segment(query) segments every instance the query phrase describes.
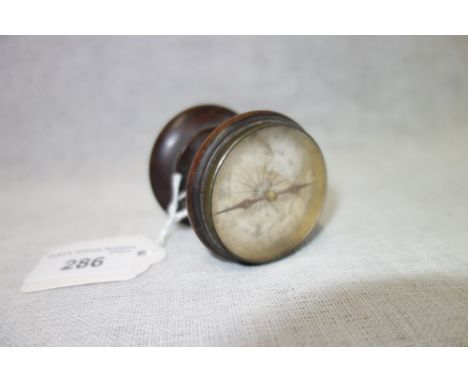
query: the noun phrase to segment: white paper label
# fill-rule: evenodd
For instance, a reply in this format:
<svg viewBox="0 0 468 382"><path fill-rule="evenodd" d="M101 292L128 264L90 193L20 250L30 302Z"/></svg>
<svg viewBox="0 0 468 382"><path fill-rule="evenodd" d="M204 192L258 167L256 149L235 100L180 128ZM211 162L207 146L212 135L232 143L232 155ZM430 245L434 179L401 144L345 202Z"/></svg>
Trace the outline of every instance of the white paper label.
<svg viewBox="0 0 468 382"><path fill-rule="evenodd" d="M161 261L167 256L164 248L155 244L145 236L125 236L78 243L59 247L50 251L25 278L21 291L28 292L82 284L131 279L148 269L150 265Z"/></svg>

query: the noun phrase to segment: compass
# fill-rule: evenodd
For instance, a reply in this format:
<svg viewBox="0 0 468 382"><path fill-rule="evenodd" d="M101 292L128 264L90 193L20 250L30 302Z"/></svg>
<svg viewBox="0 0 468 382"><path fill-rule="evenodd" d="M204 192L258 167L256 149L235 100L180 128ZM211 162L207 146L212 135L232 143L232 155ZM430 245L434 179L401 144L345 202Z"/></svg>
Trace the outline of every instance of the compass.
<svg viewBox="0 0 468 382"><path fill-rule="evenodd" d="M276 260L292 253L304 243L316 225L325 200L326 188L326 170L324 158L316 142L301 126L287 116L271 111L256 111L238 114L224 107L212 105L202 105L185 110L174 117L163 129L157 139L151 155L149 172L152 189L161 207L166 210L171 200L171 176L178 171L182 176L181 189L186 191L186 199L179 202L178 209L187 208L188 216L184 223L191 225L202 242L213 252L225 258L243 263L260 264Z"/></svg>

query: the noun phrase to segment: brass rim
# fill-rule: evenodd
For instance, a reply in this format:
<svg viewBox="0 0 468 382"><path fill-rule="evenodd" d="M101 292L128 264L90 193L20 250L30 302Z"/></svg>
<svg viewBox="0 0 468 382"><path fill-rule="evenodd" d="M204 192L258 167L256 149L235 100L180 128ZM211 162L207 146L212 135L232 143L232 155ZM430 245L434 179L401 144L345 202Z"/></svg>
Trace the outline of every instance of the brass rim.
<svg viewBox="0 0 468 382"><path fill-rule="evenodd" d="M317 225L325 200L327 185L327 177L325 161L319 146L313 138L300 126L294 121L284 115L273 112L251 112L234 117L226 121L213 132L216 136L211 137L213 141L219 140L213 150L203 150L204 164L193 171L198 174L198 179L202 184L199 195L193 195L198 201L199 211L190 211L190 221L197 220L193 226L201 229L195 229L197 234L207 246L217 253L225 257L248 264L261 264L274 261L289 255L301 247ZM323 168L323 191L320 196L321 200L319 209L315 218L309 225L307 231L295 246L285 252L266 260L255 261L238 256L226 247L217 232L213 221L211 200L216 178L225 160L234 148L247 137L257 131L278 125L279 124L297 129L310 139L318 150ZM225 136L221 136L222 130L231 129ZM198 203L189 203L190 210Z"/></svg>

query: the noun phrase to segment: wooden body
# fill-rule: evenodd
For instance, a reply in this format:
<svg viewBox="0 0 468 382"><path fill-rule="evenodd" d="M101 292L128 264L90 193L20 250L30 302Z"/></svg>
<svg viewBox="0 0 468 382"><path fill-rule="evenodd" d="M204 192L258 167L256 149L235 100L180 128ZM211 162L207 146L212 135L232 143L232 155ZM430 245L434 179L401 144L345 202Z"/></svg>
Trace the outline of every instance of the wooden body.
<svg viewBox="0 0 468 382"><path fill-rule="evenodd" d="M296 248L281 253L267 260L250 260L242 259L227 249L219 237L214 227L212 218L211 193L217 170L229 151L250 134L267 126L285 126L305 132L296 122L281 114L269 111L257 111L239 114L221 106L209 105L203 105L185 110L172 119L163 129L157 139L151 155L149 172L152 189L161 207L166 211L171 199L171 177L176 171L182 175L181 191L186 191L186 198L179 204L178 209L187 208L188 218L183 222L192 226L200 240L211 250L216 254L231 260L255 264L271 261L292 253Z"/></svg>
<svg viewBox="0 0 468 382"><path fill-rule="evenodd" d="M211 131L224 121L237 114L235 112L223 107L212 105L202 105L185 110L174 117L162 130L155 143L150 157L149 176L153 192L159 204L166 211L171 199L171 177L173 173L178 172L182 174L182 179L181 190L185 190L187 177L195 154L200 146ZM178 209L183 208L185 204L182 202ZM185 223L189 223L186 219Z"/></svg>

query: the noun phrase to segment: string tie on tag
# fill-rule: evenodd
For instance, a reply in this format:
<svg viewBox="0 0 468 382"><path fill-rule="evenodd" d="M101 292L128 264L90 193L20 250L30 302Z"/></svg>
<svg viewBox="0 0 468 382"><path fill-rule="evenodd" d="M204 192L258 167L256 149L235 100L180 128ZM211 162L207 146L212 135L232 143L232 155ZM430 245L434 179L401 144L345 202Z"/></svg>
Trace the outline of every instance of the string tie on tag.
<svg viewBox="0 0 468 382"><path fill-rule="evenodd" d="M171 180L171 200L169 205L167 209L168 216L164 227L161 231L158 238L157 245L164 246L173 226L188 216L187 209L185 208L179 211L177 211L178 206L180 201L184 200L186 196L186 192L184 191L180 192L180 186L182 179L182 175L179 173L173 173Z"/></svg>

